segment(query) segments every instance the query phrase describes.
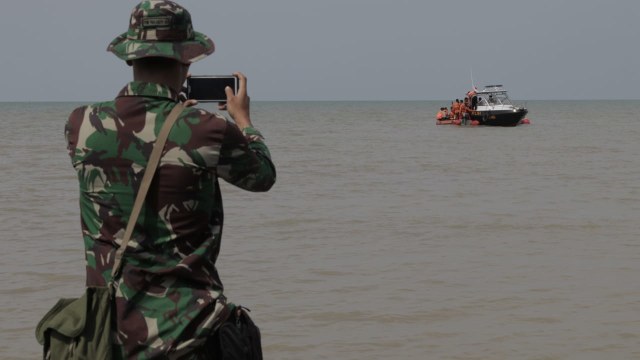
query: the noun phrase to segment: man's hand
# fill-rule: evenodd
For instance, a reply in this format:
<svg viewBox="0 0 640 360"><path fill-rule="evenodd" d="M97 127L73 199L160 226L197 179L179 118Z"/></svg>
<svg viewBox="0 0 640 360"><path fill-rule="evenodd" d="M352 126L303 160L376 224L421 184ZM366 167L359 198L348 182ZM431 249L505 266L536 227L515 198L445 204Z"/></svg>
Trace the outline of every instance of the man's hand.
<svg viewBox="0 0 640 360"><path fill-rule="evenodd" d="M241 130L247 127L252 126L250 118L250 99L247 93L247 78L240 71L233 74L239 78L239 86L237 94L233 94L233 89L226 87L225 90L227 98L226 108L229 114L234 120L237 125Z"/></svg>

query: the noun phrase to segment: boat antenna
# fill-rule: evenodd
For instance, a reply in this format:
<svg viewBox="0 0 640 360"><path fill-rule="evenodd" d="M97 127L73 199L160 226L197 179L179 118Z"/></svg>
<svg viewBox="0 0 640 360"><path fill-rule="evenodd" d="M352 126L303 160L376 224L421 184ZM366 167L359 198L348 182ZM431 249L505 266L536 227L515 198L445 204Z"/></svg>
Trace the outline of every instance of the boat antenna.
<svg viewBox="0 0 640 360"><path fill-rule="evenodd" d="M472 89L475 90L476 88L474 83L473 72L471 67L470 69L471 81L472 85Z"/></svg>

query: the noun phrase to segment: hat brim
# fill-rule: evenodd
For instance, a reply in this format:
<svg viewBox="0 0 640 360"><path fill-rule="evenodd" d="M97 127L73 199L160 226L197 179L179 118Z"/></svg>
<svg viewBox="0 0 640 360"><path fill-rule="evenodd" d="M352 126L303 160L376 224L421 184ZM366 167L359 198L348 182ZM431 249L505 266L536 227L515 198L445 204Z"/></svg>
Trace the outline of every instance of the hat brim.
<svg viewBox="0 0 640 360"><path fill-rule="evenodd" d="M127 33L124 33L113 40L109 45L107 49L121 59L126 61L149 57L160 57L173 59L185 64L189 64L200 60L214 52L215 46L212 40L204 34L198 32L194 32L195 35L193 40L182 41L178 42L169 42L142 40L136 40L128 39Z"/></svg>

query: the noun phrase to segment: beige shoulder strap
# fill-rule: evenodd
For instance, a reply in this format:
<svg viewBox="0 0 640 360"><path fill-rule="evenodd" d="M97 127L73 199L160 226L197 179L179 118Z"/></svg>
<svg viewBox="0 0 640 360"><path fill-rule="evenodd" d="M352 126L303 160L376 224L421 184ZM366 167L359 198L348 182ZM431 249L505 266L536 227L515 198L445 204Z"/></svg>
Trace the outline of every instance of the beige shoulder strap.
<svg viewBox="0 0 640 360"><path fill-rule="evenodd" d="M156 140L141 182L130 217L128 221L123 240L115 255L114 265L112 269L112 282L116 279L122 266L122 258L132 234L154 175L157 168L167 139L173 125L184 108L184 105L179 103L172 110L165 121Z"/></svg>

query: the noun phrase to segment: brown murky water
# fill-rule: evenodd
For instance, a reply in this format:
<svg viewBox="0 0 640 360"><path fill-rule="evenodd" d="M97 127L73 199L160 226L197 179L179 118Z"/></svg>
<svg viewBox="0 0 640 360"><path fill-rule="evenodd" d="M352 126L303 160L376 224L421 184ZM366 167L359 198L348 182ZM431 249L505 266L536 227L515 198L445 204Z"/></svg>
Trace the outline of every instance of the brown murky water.
<svg viewBox="0 0 640 360"><path fill-rule="evenodd" d="M254 103L254 123L265 133L278 169L278 183L269 194L252 194L224 186L226 221L219 269L230 299L248 306L262 331L266 359L640 359L640 225L640 134L639 101L563 102L529 102L531 125L514 128L464 128L435 126L434 113L447 102ZM33 336L36 323L59 297L79 296L83 290L84 274L75 175L66 156L62 125L74 104L0 104L1 226L2 233L0 309L0 358L5 359L36 359L41 351Z"/></svg>

